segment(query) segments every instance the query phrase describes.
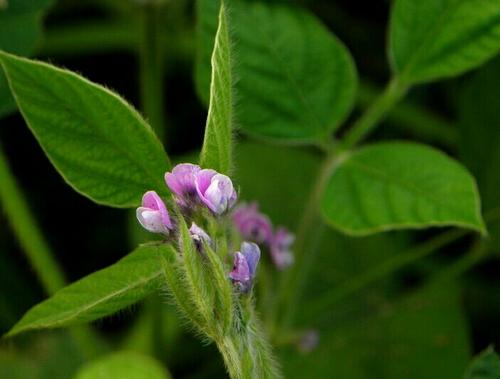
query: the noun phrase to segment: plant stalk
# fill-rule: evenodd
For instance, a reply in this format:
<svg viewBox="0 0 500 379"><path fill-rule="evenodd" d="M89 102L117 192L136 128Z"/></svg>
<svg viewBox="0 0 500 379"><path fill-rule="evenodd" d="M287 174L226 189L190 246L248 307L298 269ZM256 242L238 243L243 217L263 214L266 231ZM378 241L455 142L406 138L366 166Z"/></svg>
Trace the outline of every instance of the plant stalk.
<svg viewBox="0 0 500 379"><path fill-rule="evenodd" d="M343 149L348 150L354 147L364 140L367 136L380 122L385 116L407 92L408 86L404 84L395 76L389 83L384 91L352 126L351 128L346 134L341 144Z"/></svg>

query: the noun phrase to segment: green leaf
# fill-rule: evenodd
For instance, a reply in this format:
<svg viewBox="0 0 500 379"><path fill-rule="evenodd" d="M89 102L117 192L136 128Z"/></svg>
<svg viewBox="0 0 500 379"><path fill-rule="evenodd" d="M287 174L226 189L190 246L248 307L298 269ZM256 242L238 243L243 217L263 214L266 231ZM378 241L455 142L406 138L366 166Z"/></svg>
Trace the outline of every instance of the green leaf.
<svg viewBox="0 0 500 379"><path fill-rule="evenodd" d="M169 379L171 377L167 370L157 360L145 355L130 351L122 351L110 354L86 364L77 374L75 379L107 379L111 378L130 379Z"/></svg>
<svg viewBox="0 0 500 379"><path fill-rule="evenodd" d="M498 100L500 96L500 59L497 58L480 70L470 81L460 93L460 116L459 120L460 142L459 147L464 162L477 179L482 201L484 215L496 209L500 210L500 198L499 194L500 184L500 149L500 114L498 110ZM490 234L492 245L500 252L500 225L497 223L490 226Z"/></svg>
<svg viewBox="0 0 500 379"><path fill-rule="evenodd" d="M458 75L479 65L495 55L500 49L500 0L396 0L391 14L390 27L389 54L393 69L396 74L402 77L405 82L414 83L428 82L442 78Z"/></svg>
<svg viewBox="0 0 500 379"><path fill-rule="evenodd" d="M48 299L30 309L14 327L6 335L11 336L30 330L62 327L90 322L112 314L140 300L153 291L159 288L163 281L163 274L158 255L158 246L152 245L143 245L127 256L113 265L91 274L64 288Z"/></svg>
<svg viewBox="0 0 500 379"><path fill-rule="evenodd" d="M12 53L22 55L29 55L33 52L42 32L42 13L51 5L52 1L34 1L16 0L14 1L9 1L5 8L0 7L0 49ZM9 88L3 72L0 72L0 117L9 113L16 109L16 105Z"/></svg>
<svg viewBox="0 0 500 379"><path fill-rule="evenodd" d="M301 9L279 5L237 2L231 2L231 18L237 56L234 71L236 77L235 90L238 95L238 105L235 109L235 118L242 130L251 135L287 142L302 143L313 142L329 136L348 115L353 105L357 84L356 71L350 54L339 40L311 14ZM212 0L198 0L198 41L199 55L197 61L198 92L206 94L209 71L207 52L214 21Z"/></svg>
<svg viewBox="0 0 500 379"><path fill-rule="evenodd" d="M464 227L484 232L485 228L480 212L480 202L475 182L471 175L457 162L438 151L426 146L410 143L381 143L364 148L349 155L341 162L331 177L324 193L321 206L323 215L327 222L347 234L362 235L394 229L415 228L452 225Z"/></svg>
<svg viewBox="0 0 500 379"><path fill-rule="evenodd" d="M222 1L219 16L219 25L215 39L215 44L211 61L212 67L210 94L210 102L204 140L200 158L200 165L203 167L212 168L221 173L228 174L231 167L232 157L232 111L233 107L231 61L231 53L230 48L231 42L228 27L228 21L226 7Z"/></svg>
<svg viewBox="0 0 500 379"><path fill-rule="evenodd" d="M492 346L490 346L484 351L475 358L466 372L464 379L500 379L500 356L497 354Z"/></svg>
<svg viewBox="0 0 500 379"><path fill-rule="evenodd" d="M163 179L164 172L168 169L169 163L161 144L151 129L135 110L116 94L73 73L41 62L26 59L0 52L0 61L7 75L10 85L22 114L34 135L51 161L66 181L77 191L98 203L118 207L128 207L137 206L144 192L153 189L163 194L167 191Z"/></svg>

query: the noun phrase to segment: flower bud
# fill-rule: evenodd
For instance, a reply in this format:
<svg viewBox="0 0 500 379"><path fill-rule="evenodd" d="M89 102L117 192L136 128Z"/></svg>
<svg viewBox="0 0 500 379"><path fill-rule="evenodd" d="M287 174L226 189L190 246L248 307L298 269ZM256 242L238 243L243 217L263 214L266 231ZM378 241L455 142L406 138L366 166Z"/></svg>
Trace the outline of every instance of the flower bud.
<svg viewBox="0 0 500 379"><path fill-rule="evenodd" d="M256 273L256 269L260 258L260 249L255 243L243 242L241 246L241 252L236 252L234 258L233 270L231 271L229 275L233 282L237 284L243 292L248 292L250 289Z"/></svg>
<svg viewBox="0 0 500 379"><path fill-rule="evenodd" d="M220 215L233 206L237 199L237 195L230 178L211 169L203 169L196 174L196 190L201 201L213 212L218 215Z"/></svg>
<svg viewBox="0 0 500 379"><path fill-rule="evenodd" d="M193 222L189 230L190 235L196 246L200 252L203 246L203 243L207 243L208 245L212 246L212 240L208 234L201 228Z"/></svg>
<svg viewBox="0 0 500 379"><path fill-rule="evenodd" d="M143 195L141 207L137 208L136 215L139 222L146 230L155 233L160 233L168 235L170 229L174 229L166 207L162 200L155 191L148 191Z"/></svg>
<svg viewBox="0 0 500 379"><path fill-rule="evenodd" d="M291 250L291 246L293 243L295 238L293 234L289 232L286 228L280 227L275 233L273 237L270 245L270 249L271 257L274 263L278 269L283 269L293 264L294 260L293 254Z"/></svg>

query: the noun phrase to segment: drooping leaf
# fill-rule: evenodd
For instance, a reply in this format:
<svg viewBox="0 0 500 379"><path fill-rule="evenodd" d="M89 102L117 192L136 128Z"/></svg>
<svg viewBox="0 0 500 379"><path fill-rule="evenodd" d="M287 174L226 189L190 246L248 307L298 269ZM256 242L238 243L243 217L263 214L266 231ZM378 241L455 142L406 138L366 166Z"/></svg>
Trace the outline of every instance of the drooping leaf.
<svg viewBox="0 0 500 379"><path fill-rule="evenodd" d="M112 92L73 73L41 62L26 59L0 52L0 61L7 75L10 85L22 114L31 130L54 165L63 177L75 190L101 204L118 207L132 207L138 204L143 193L148 190L155 190L163 194L167 191L163 181L164 172L168 169L169 163L161 144L151 129L136 111L121 98Z"/></svg>
<svg viewBox="0 0 500 379"><path fill-rule="evenodd" d="M484 351L475 358L466 372L464 379L500 379L500 357L491 346Z"/></svg>
<svg viewBox="0 0 500 379"><path fill-rule="evenodd" d="M346 233L354 235L364 235L393 229L416 228L451 225L460 226L484 232L484 225L480 212L480 201L475 182L471 175L457 162L438 151L426 146L410 143L382 143L367 147L353 153L342 161L331 176L323 197L321 206L324 219L334 227Z"/></svg>
<svg viewBox="0 0 500 379"><path fill-rule="evenodd" d="M481 64L496 54L500 49L500 0L397 0L392 10L390 25L390 33L389 54L393 69L397 75L403 77L405 82L414 83L426 82L460 74Z"/></svg>
<svg viewBox="0 0 500 379"><path fill-rule="evenodd" d="M235 118L242 130L252 135L287 142L307 143L323 138L332 133L348 114L352 107L357 86L356 72L351 56L343 44L312 15L304 10L284 5L236 2L231 2L231 15L236 55L234 70L236 79L235 88L238 98L238 105L235 110ZM213 38L215 18L213 12L215 2L210 0L198 0L198 48L197 71L198 91L205 98L208 90L209 64L207 57L208 44Z"/></svg>
<svg viewBox="0 0 500 379"><path fill-rule="evenodd" d="M106 379L110 378L133 379L169 379L171 377L166 368L162 366L160 362L148 356L130 351L121 351L113 353L90 362L83 366L77 374L75 379Z"/></svg>
<svg viewBox="0 0 500 379"><path fill-rule="evenodd" d="M231 167L232 159L232 111L233 107L232 84L232 79L231 42L229 32L228 18L226 8L222 1L219 16L219 25L215 39L215 43L211 61L212 69L210 93L210 101L203 145L200 158L200 166L210 168L227 175Z"/></svg>
<svg viewBox="0 0 500 379"><path fill-rule="evenodd" d="M496 59L479 71L471 80L460 94L460 120L459 124L460 138L460 149L464 162L474 175L477 180L485 214L495 209L500 209L500 169L500 148L500 114L498 110L500 95L500 59ZM490 227L490 236L496 249L500 251L500 226L497 222Z"/></svg>
<svg viewBox="0 0 500 379"><path fill-rule="evenodd" d="M90 322L112 314L140 300L153 291L161 287L163 280L163 274L158 255L158 246L152 245L143 245L127 256L113 265L91 274L68 286L59 291L53 296L30 309L12 329L6 335L11 336L31 330L62 327Z"/></svg>
<svg viewBox="0 0 500 379"><path fill-rule="evenodd" d="M29 55L33 52L41 34L41 22L43 14L52 3L52 1L34 1L16 0L14 1L9 1L4 7L0 6L0 50L4 50L19 55ZM0 117L14 111L16 106L3 72L0 72Z"/></svg>

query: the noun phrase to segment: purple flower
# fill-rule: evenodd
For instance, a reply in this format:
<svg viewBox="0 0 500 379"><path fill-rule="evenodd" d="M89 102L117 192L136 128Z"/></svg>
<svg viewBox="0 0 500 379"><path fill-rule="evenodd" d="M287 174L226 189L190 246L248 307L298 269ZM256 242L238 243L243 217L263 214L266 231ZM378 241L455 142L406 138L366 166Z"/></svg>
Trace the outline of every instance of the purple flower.
<svg viewBox="0 0 500 379"><path fill-rule="evenodd" d="M232 216L233 222L236 228L245 239L253 240L258 243L263 243L270 244L272 239L272 225L268 217L261 213L259 211L257 203L252 203L250 204L242 204L235 209Z"/></svg>
<svg viewBox="0 0 500 379"><path fill-rule="evenodd" d="M283 269L289 266L293 263L294 259L293 254L291 251L291 246L293 243L295 238L293 234L289 232L286 228L280 227L275 233L272 239L270 246L271 257L274 263L278 269Z"/></svg>
<svg viewBox="0 0 500 379"><path fill-rule="evenodd" d="M155 191L148 191L143 195L141 207L137 208L136 213L137 218L141 225L147 230L154 233L168 234L173 227L165 204Z"/></svg>
<svg viewBox="0 0 500 379"><path fill-rule="evenodd" d="M256 268L260 258L260 249L255 243L243 242L241 246L241 252L236 252L234 258L233 270L230 272L229 276L240 288L244 292L248 292L250 289L256 273Z"/></svg>
<svg viewBox="0 0 500 379"><path fill-rule="evenodd" d="M208 244L208 245L212 245L212 240L208 234L201 228L193 222L189 230L190 235L196 246L199 251L201 251L204 242Z"/></svg>
<svg viewBox="0 0 500 379"><path fill-rule="evenodd" d="M212 211L216 214L220 215L233 206L236 201L237 195L230 178L211 169L203 169L197 173L195 181L196 185L196 190L201 201Z"/></svg>
<svg viewBox="0 0 500 379"><path fill-rule="evenodd" d="M197 194L196 187L196 176L202 169L197 165L187 163L183 163L175 166L172 171L165 174L165 180L168 187L176 196L177 200L181 205L186 206L196 201Z"/></svg>

